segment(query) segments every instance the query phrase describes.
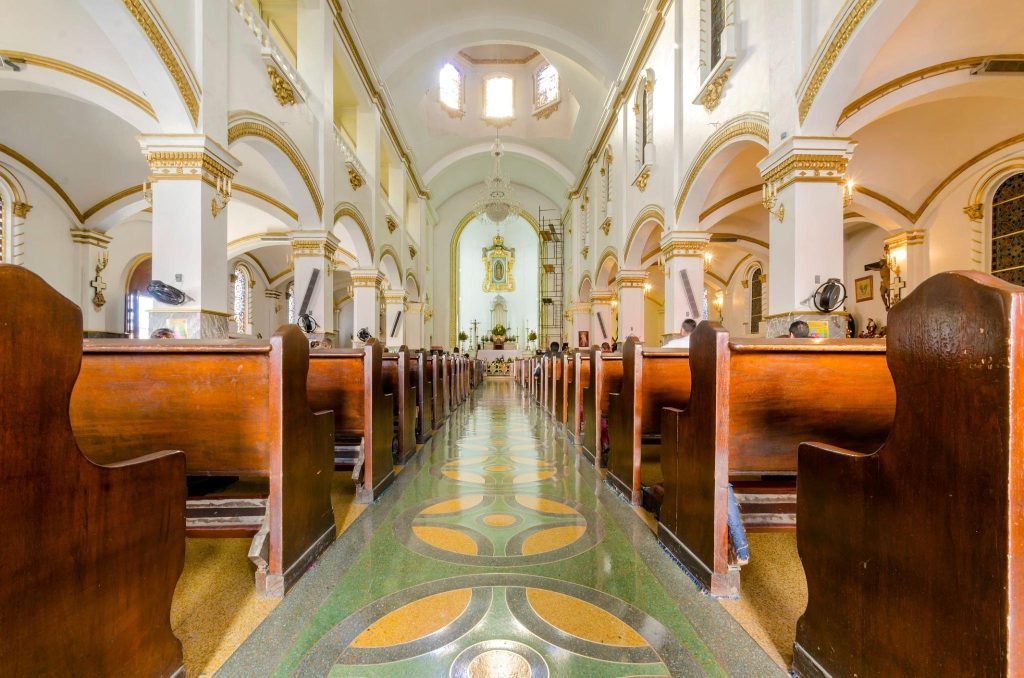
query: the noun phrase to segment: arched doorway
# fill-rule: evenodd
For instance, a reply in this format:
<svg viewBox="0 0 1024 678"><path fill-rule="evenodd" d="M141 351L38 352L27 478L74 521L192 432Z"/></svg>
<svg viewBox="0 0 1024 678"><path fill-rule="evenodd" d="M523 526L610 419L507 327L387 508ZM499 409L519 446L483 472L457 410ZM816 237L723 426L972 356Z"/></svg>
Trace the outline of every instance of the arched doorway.
<svg viewBox="0 0 1024 678"><path fill-rule="evenodd" d="M148 291L148 287L152 279L152 257L147 255L136 261L130 269L127 278L125 296L125 313L124 332L129 338L140 339L149 338L151 331L156 328L150 328L149 312L153 307L153 300Z"/></svg>

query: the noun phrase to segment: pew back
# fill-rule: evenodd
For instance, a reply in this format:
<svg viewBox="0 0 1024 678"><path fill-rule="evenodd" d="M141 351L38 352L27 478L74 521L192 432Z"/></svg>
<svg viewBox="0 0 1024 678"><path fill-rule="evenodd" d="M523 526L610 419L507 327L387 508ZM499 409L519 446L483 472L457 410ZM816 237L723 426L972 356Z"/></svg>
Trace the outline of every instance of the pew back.
<svg viewBox="0 0 1024 678"><path fill-rule="evenodd" d="M622 371L622 354L602 352L598 346L591 346L590 351L591 373L589 383L583 387L584 434L583 445L584 454L599 467L603 467L606 461L601 448L602 430L602 423L608 411L609 393L621 391Z"/></svg>

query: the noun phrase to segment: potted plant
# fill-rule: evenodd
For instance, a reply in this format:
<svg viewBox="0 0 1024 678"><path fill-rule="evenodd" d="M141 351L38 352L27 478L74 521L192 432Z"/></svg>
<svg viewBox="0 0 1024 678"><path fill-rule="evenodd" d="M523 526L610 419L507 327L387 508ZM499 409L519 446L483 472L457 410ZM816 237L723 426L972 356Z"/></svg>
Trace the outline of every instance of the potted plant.
<svg viewBox="0 0 1024 678"><path fill-rule="evenodd" d="M494 326L491 331L492 339L495 349L499 350L503 349L507 333L505 326L499 323Z"/></svg>
<svg viewBox="0 0 1024 678"><path fill-rule="evenodd" d="M536 331L531 330L528 334L527 337L528 342L532 345L536 342L538 337Z"/></svg>
<svg viewBox="0 0 1024 678"><path fill-rule="evenodd" d="M468 340L468 334L464 331L460 331L457 336L461 349L464 342Z"/></svg>

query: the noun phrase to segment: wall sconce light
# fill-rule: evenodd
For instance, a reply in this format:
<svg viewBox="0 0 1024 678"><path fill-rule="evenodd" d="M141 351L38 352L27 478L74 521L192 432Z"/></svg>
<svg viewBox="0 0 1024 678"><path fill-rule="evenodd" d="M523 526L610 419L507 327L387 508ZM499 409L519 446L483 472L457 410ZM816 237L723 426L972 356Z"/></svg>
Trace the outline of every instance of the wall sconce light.
<svg viewBox="0 0 1024 678"><path fill-rule="evenodd" d="M777 192L777 185L773 182L765 182L762 187L762 204L769 213L774 216L780 223L784 220L785 210L785 206L779 203Z"/></svg>
<svg viewBox="0 0 1024 678"><path fill-rule="evenodd" d="M849 180L845 182L843 189L843 205L844 209L847 208L852 204L855 184L854 180Z"/></svg>
<svg viewBox="0 0 1024 678"><path fill-rule="evenodd" d="M610 303L610 304L613 309L618 307L618 300L616 299L612 299Z"/></svg>
<svg viewBox="0 0 1024 678"><path fill-rule="evenodd" d="M705 250L703 257L703 269L706 273L710 270L713 259L713 254L709 251Z"/></svg>
<svg viewBox="0 0 1024 678"><path fill-rule="evenodd" d="M643 287L645 296L650 294L648 293L650 293L652 289L652 285L649 283L644 283Z"/></svg>
<svg viewBox="0 0 1024 678"><path fill-rule="evenodd" d="M142 196L146 203L148 204L149 208L153 208L153 198L152 183L148 181L143 183L142 188Z"/></svg>
<svg viewBox="0 0 1024 678"><path fill-rule="evenodd" d="M216 192L211 202L211 213L215 219L219 214L227 205L231 198L232 188L232 179L225 177L218 177L215 188Z"/></svg>

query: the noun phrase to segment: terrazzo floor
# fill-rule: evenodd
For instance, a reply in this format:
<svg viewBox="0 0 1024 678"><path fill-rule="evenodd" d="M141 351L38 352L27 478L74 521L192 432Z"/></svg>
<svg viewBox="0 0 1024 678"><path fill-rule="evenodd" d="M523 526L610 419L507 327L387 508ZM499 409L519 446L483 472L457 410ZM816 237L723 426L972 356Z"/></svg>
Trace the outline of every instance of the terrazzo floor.
<svg viewBox="0 0 1024 678"><path fill-rule="evenodd" d="M221 676L566 676L713 675L772 676L785 674L718 604L704 596L660 547L644 522L606 487L557 425L509 381L486 382L436 433L379 501L362 514L217 673Z"/></svg>

